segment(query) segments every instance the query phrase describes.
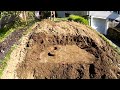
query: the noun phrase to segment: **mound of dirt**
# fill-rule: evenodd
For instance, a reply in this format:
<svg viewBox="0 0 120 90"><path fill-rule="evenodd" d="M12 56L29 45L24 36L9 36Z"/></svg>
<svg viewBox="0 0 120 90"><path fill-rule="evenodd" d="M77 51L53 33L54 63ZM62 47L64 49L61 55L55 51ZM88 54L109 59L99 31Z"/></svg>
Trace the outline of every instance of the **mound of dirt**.
<svg viewBox="0 0 120 90"><path fill-rule="evenodd" d="M17 77L21 79L116 79L120 78L120 70L119 66L120 56L117 52L115 52L113 48L100 37L95 31L91 29L87 26L80 24L76 22L64 21L58 22L54 22L46 20L39 22L36 28L31 35L30 35L25 47L27 51L24 59L22 62L17 64L16 73L17 73Z"/></svg>

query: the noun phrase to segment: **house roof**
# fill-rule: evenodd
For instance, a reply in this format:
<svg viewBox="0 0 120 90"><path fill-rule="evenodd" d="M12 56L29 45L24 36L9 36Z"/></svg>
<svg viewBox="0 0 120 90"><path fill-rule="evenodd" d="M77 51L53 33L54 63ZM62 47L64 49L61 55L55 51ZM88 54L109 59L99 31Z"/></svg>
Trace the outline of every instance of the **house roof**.
<svg viewBox="0 0 120 90"><path fill-rule="evenodd" d="M120 21L120 15L114 12L106 11L91 11L90 10L89 15L97 18L106 19L112 19Z"/></svg>

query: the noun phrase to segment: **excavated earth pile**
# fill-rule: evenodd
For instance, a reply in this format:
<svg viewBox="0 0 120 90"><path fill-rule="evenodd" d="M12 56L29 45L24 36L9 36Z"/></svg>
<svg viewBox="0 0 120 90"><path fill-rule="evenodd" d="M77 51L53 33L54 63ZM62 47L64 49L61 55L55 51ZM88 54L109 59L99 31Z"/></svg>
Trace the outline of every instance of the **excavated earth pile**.
<svg viewBox="0 0 120 90"><path fill-rule="evenodd" d="M64 21L58 22L54 22L46 20L44 20L37 24L36 30L34 29L32 34L30 35L25 47L27 51L22 62L17 64L16 69L16 76L21 79L116 79L120 78L120 70L119 66L120 60L120 55L116 52L114 50L111 46L98 35L95 31L91 29L87 26L80 24L76 22Z"/></svg>

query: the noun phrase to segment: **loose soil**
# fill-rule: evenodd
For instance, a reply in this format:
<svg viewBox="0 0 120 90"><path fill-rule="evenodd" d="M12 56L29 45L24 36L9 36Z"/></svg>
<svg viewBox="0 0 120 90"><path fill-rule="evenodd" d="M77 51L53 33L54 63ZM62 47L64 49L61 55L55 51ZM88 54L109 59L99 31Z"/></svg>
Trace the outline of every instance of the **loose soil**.
<svg viewBox="0 0 120 90"><path fill-rule="evenodd" d="M10 66L6 68L3 74L3 78L9 78L30 79L116 79L120 78L120 55L105 41L93 30L84 25L80 24L76 22L65 21L57 22L53 22L48 20L44 20L40 22L39 22L35 28L33 29L33 33L29 34L28 39L24 42L26 42L23 47L21 44L21 49L23 49L24 53L22 57L24 57L19 61L18 59L19 55L17 56L16 57L14 52L14 58L10 61L15 61L16 63L14 67L13 71L11 71ZM12 73L11 77L7 71L8 71ZM18 53L16 54L19 54L19 50Z"/></svg>

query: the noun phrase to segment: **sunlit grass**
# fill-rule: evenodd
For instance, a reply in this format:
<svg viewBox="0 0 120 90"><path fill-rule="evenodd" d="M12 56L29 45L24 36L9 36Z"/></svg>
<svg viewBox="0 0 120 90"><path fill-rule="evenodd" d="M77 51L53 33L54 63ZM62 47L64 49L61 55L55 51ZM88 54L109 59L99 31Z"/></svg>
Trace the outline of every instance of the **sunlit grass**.
<svg viewBox="0 0 120 90"><path fill-rule="evenodd" d="M67 16L66 18L55 18L54 22L55 20L55 22L62 21L68 21L68 20Z"/></svg>

